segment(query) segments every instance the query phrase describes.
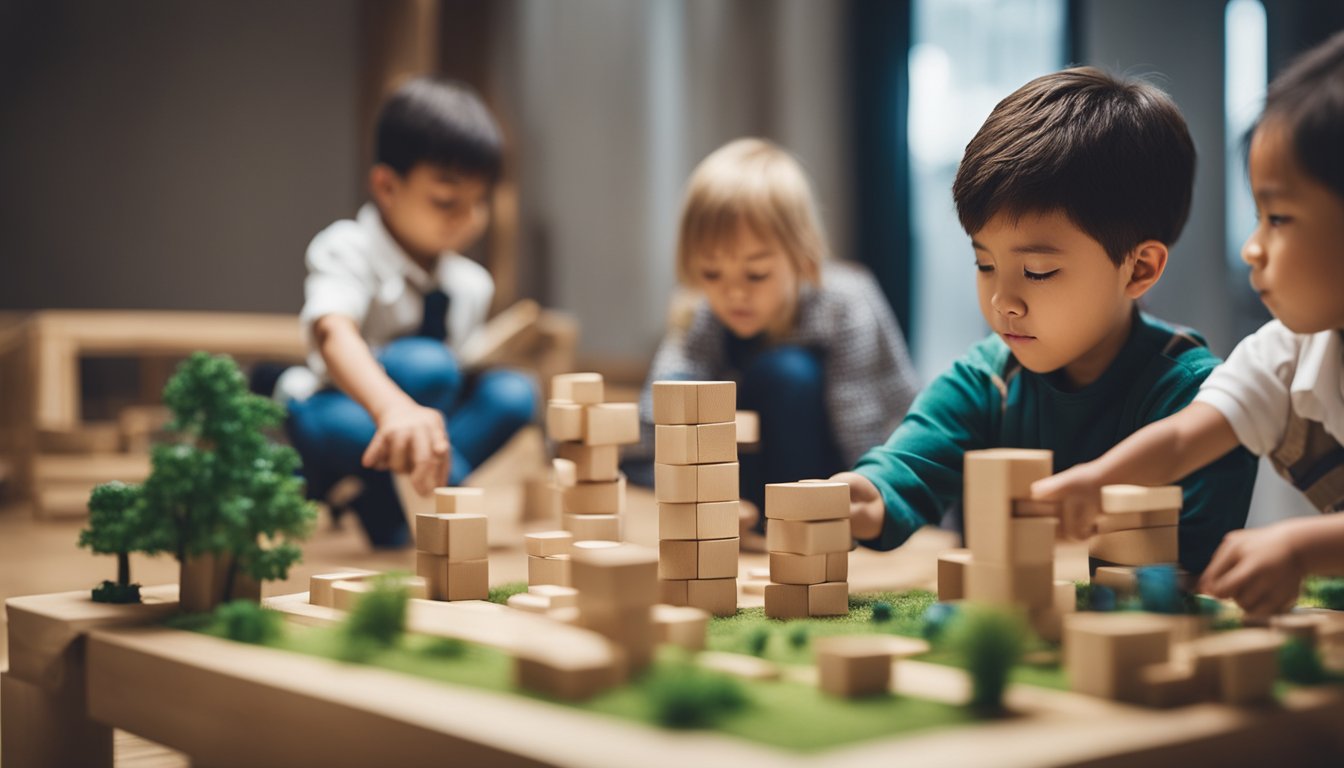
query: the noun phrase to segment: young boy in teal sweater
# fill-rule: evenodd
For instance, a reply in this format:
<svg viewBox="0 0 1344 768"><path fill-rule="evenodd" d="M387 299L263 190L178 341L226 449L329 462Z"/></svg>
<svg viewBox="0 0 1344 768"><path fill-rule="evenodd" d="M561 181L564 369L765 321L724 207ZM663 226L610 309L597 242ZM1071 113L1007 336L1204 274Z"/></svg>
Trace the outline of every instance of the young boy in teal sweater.
<svg viewBox="0 0 1344 768"><path fill-rule="evenodd" d="M1183 117L1167 96L1150 84L1119 79L1092 68L1078 68L1038 77L999 103L968 145L952 189L960 220L971 239L981 311L992 332L923 391L887 442L867 452L852 471L835 476L850 484L852 531L861 544L884 551L898 546L921 526L937 522L963 495L963 453L995 446L1052 449L1056 471L1096 458L1129 434L1186 406L1219 361L1196 334L1140 313L1135 303L1158 282L1189 212L1196 154ZM1180 531L1180 562L1191 573L1201 573L1224 534L1244 525L1255 472L1254 458L1239 449L1185 479Z"/></svg>

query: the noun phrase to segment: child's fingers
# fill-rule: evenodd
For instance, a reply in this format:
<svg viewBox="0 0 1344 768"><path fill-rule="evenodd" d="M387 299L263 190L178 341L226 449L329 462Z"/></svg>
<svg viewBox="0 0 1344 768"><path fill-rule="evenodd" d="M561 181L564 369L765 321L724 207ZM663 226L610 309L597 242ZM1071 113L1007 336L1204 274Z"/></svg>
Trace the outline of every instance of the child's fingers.
<svg viewBox="0 0 1344 768"><path fill-rule="evenodd" d="M411 444L411 451L413 463L412 476L412 484L421 495L427 495L432 492L434 485L433 475L436 469L435 463L430 448L430 438L424 431L418 430L412 435Z"/></svg>
<svg viewBox="0 0 1344 768"><path fill-rule="evenodd" d="M386 440L385 433L378 431L370 442L360 461L365 468L376 469L385 469L385 466L380 466L380 464L384 464L386 459Z"/></svg>
<svg viewBox="0 0 1344 768"><path fill-rule="evenodd" d="M391 471L404 474L410 472L413 468L412 459L410 454L409 435L404 432L399 432L390 439L391 443L389 462Z"/></svg>
<svg viewBox="0 0 1344 768"><path fill-rule="evenodd" d="M1201 591L1210 594L1218 594L1214 591L1215 586L1224 575L1235 566L1239 559L1236 546L1225 540L1218 548L1202 575L1199 586Z"/></svg>
<svg viewBox="0 0 1344 768"><path fill-rule="evenodd" d="M1259 570L1247 559L1242 558L1230 569L1224 574L1214 580L1210 593L1216 596L1230 596L1235 599L1237 595L1257 594L1256 590L1248 590L1247 588L1253 581Z"/></svg>

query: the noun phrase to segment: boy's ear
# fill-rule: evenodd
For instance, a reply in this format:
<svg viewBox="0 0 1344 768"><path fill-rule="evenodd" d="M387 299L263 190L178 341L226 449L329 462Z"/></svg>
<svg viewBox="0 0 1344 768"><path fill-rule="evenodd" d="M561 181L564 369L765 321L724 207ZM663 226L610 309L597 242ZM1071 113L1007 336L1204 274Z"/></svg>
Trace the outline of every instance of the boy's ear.
<svg viewBox="0 0 1344 768"><path fill-rule="evenodd" d="M1125 288L1126 295L1133 300L1142 296L1158 282L1165 270L1169 253L1166 245L1157 240L1148 240L1139 244L1132 253L1132 263L1129 280Z"/></svg>
<svg viewBox="0 0 1344 768"><path fill-rule="evenodd" d="M375 164L370 168L369 179L369 187L370 193L376 203L384 209L389 205L396 191L401 179L395 170L386 164Z"/></svg>

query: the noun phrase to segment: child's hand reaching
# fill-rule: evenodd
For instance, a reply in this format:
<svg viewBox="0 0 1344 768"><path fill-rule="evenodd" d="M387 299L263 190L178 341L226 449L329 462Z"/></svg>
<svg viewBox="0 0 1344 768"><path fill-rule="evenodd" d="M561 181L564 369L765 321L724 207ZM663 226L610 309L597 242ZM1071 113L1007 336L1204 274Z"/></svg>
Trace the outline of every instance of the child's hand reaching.
<svg viewBox="0 0 1344 768"><path fill-rule="evenodd" d="M1080 464L1047 478L1039 480L1031 485L1032 500L1054 502L1059 505L1060 531L1064 536L1074 539L1084 539L1090 537L1095 531L1097 517L1101 514L1101 484L1088 463Z"/></svg>
<svg viewBox="0 0 1344 768"><path fill-rule="evenodd" d="M831 481L848 483L850 491L850 507L851 535L856 539L862 541L877 538L881 533L885 515L885 506L879 490L869 479L855 472L843 472L830 477Z"/></svg>
<svg viewBox="0 0 1344 768"><path fill-rule="evenodd" d="M363 465L369 468L409 474L414 488L422 495L429 495L434 488L447 482L451 461L448 436L442 415L438 410L422 406L408 399L381 412L376 418L377 430L362 458Z"/></svg>
<svg viewBox="0 0 1344 768"><path fill-rule="evenodd" d="M1264 617L1287 610L1297 600L1306 571L1298 550L1296 525L1282 523L1258 529L1229 532L1214 555L1199 584L1200 591L1221 598L1231 598L1250 616Z"/></svg>

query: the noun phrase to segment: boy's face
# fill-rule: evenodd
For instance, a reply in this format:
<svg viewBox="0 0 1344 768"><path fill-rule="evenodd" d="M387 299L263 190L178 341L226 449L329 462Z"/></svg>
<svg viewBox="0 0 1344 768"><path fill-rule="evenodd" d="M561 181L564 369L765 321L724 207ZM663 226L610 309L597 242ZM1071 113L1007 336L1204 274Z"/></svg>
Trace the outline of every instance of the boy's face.
<svg viewBox="0 0 1344 768"><path fill-rule="evenodd" d="M780 247L760 237L747 226L740 226L735 238L691 257L691 270L696 286L705 293L714 315L738 338L751 338L764 331L782 331L790 322L797 297L799 277L793 263Z"/></svg>
<svg viewBox="0 0 1344 768"><path fill-rule="evenodd" d="M371 172L372 192L388 230L408 254L423 266L429 266L442 251L465 251L481 237L489 222L488 198L490 186L483 178L461 175L447 168L419 162L404 177L386 165L376 165Z"/></svg>
<svg viewBox="0 0 1344 768"><path fill-rule="evenodd" d="M1250 283L1268 309L1292 331L1302 334L1344 328L1344 209L1344 199L1299 169L1288 131L1280 125L1263 125L1253 137L1249 159L1250 180L1258 214L1258 225L1243 246L1242 257L1251 267Z"/></svg>
<svg viewBox="0 0 1344 768"><path fill-rule="evenodd" d="M1014 216L998 213L973 237L980 309L988 324L1008 345L1024 367L1039 374L1063 369L1068 381L1077 388L1095 381L1112 362L1128 337L1133 300L1149 288L1165 266L1166 250L1161 248L1160 265L1149 281L1131 281L1137 258L1158 259L1153 243L1141 244L1137 252L1149 246L1143 257L1132 256L1118 269L1099 242L1080 230L1063 212Z"/></svg>

